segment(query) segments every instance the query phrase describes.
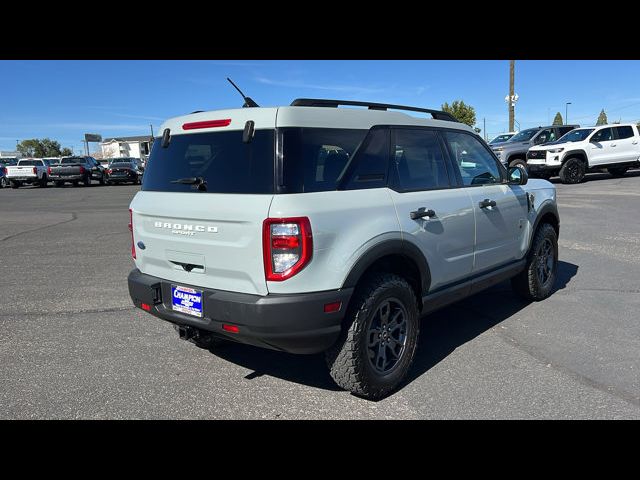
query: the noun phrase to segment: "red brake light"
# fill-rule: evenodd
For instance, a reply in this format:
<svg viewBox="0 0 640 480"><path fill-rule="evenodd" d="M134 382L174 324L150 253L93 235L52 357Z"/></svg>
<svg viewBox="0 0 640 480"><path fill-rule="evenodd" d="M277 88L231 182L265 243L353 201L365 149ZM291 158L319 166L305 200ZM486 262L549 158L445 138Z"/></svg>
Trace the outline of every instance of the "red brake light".
<svg viewBox="0 0 640 480"><path fill-rule="evenodd" d="M342 305L342 301L339 301L330 303L324 305L324 312L326 313L330 313L339 311Z"/></svg>
<svg viewBox="0 0 640 480"><path fill-rule="evenodd" d="M186 123L182 125L183 130L187 130L207 128L224 127L230 125L232 119L220 119L218 120L211 120L195 122Z"/></svg>
<svg viewBox="0 0 640 480"><path fill-rule="evenodd" d="M47 169L47 174L50 175L51 175L51 169L50 165Z"/></svg>
<svg viewBox="0 0 640 480"><path fill-rule="evenodd" d="M131 233L131 254L133 259L136 259L136 252L134 240L133 229L132 209L129 209L130 217L130 221L128 225L128 227Z"/></svg>
<svg viewBox="0 0 640 480"><path fill-rule="evenodd" d="M142 309L148 312L151 310L151 306L149 304L143 303L142 302L141 307Z"/></svg>
<svg viewBox="0 0 640 480"><path fill-rule="evenodd" d="M110 169L107 169L107 174L110 174L108 175L112 174L112 169L108 168Z"/></svg>
<svg viewBox="0 0 640 480"><path fill-rule="evenodd" d="M295 275L309 263L312 257L313 249L313 239L311 227L308 217L292 217L288 218L268 218L263 223L263 256L266 281L283 281Z"/></svg>
<svg viewBox="0 0 640 480"><path fill-rule="evenodd" d="M223 324L222 326L223 330L233 333L237 333L239 332L239 328L237 326L233 325Z"/></svg>
<svg viewBox="0 0 640 480"><path fill-rule="evenodd" d="M35 167L33 167L33 174L36 174L37 176L37 168Z"/></svg>
<svg viewBox="0 0 640 480"><path fill-rule="evenodd" d="M85 168L82 166L80 166L80 174L84 174L85 172Z"/></svg>

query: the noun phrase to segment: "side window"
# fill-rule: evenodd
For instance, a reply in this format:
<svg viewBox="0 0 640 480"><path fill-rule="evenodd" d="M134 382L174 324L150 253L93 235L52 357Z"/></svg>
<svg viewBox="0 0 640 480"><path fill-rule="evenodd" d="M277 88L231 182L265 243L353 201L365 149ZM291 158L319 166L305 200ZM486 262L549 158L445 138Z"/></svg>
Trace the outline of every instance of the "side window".
<svg viewBox="0 0 640 480"><path fill-rule="evenodd" d="M389 154L389 131L386 127L381 129L372 129L364 149L357 153L353 160L355 163L355 168L345 186L346 190L364 189L385 187L387 183L388 160Z"/></svg>
<svg viewBox="0 0 640 480"><path fill-rule="evenodd" d="M553 141L557 138L556 137L554 129L550 128L549 129L545 129L541 131L535 139L534 143L536 144L540 144L548 142Z"/></svg>
<svg viewBox="0 0 640 480"><path fill-rule="evenodd" d="M458 168L460 174L464 185L467 186L487 184L496 184L502 182L501 171L496 161L489 151L475 138L470 134L447 131L444 135L452 157L454 165Z"/></svg>
<svg viewBox="0 0 640 480"><path fill-rule="evenodd" d="M613 135L612 128L607 128L600 130L593 135L591 139L591 142L598 142L609 141L613 139Z"/></svg>
<svg viewBox="0 0 640 480"><path fill-rule="evenodd" d="M426 190L442 188L448 188L450 184L447 172L446 162L436 132L422 129L394 129L395 139L392 151L392 176L394 186L400 191L407 191Z"/></svg>
<svg viewBox="0 0 640 480"><path fill-rule="evenodd" d="M564 135L570 131L574 129L574 127L568 126L564 127L560 127L558 128L559 134L558 138Z"/></svg>
<svg viewBox="0 0 640 480"><path fill-rule="evenodd" d="M634 136L633 130L631 126L623 126L619 127L615 127L616 132L618 140L619 139L623 139L630 138Z"/></svg>

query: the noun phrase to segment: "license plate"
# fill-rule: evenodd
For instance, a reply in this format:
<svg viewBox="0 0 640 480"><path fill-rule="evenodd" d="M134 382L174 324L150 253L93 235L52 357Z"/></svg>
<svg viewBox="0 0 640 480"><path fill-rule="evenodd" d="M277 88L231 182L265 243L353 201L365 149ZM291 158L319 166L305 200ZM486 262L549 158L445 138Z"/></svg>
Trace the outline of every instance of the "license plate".
<svg viewBox="0 0 640 480"><path fill-rule="evenodd" d="M202 317L202 291L175 285L171 285L172 301L172 308L177 311L198 317Z"/></svg>

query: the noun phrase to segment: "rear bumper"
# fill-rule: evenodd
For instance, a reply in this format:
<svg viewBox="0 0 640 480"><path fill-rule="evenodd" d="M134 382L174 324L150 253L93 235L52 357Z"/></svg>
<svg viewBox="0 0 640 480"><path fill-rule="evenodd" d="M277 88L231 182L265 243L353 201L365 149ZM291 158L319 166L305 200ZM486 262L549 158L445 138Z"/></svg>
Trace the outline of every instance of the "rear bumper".
<svg viewBox="0 0 640 480"><path fill-rule="evenodd" d="M36 176L15 176L11 177L6 177L7 181L17 181L29 183L39 181L39 178Z"/></svg>
<svg viewBox="0 0 640 480"><path fill-rule="evenodd" d="M137 268L129 274L128 283L130 295L135 306L141 308L142 302L150 305L151 309L148 313L175 324L190 326L211 332L218 336L242 343L294 353L307 354L317 353L326 350L336 341L341 329L341 323L350 298L353 292L353 288L321 292L286 295L272 295L262 296L202 288L194 285L183 285L203 291L203 319L175 311L171 308L171 285L175 283L141 273ZM342 306L338 312L324 313L324 304L342 301ZM230 333L222 329L223 324L236 325L239 329L239 333Z"/></svg>
<svg viewBox="0 0 640 480"><path fill-rule="evenodd" d="M76 174L78 175L66 175L52 174L50 175L49 176L49 180L54 181L73 181L84 180L86 176L87 175Z"/></svg>

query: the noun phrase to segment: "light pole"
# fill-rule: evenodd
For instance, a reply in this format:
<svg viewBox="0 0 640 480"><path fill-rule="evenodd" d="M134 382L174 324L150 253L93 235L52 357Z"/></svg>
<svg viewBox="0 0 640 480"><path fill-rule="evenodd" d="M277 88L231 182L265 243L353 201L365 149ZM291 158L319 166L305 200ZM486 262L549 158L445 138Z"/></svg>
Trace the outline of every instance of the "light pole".
<svg viewBox="0 0 640 480"><path fill-rule="evenodd" d="M566 102L565 109L565 125L569 124L568 123L568 105L573 103L571 102Z"/></svg>

